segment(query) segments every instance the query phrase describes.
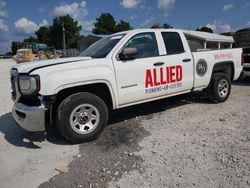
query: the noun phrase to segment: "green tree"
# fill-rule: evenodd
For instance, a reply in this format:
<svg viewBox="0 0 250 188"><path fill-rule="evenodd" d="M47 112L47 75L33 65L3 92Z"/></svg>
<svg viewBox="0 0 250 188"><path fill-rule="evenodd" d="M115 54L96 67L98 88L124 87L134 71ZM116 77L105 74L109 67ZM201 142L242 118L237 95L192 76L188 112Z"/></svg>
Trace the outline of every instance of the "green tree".
<svg viewBox="0 0 250 188"><path fill-rule="evenodd" d="M49 27L44 26L39 28L35 33L37 37L37 39L33 37L30 37L24 40L25 43L44 43L57 49L62 49L62 40L63 32L62 23L64 23L65 32L65 36L66 48L76 48L79 40L81 39L80 33L81 29L81 26L78 26L78 22L68 15L66 16L58 17L53 20L53 24ZM16 54L16 50L24 46L22 42L13 41L12 44L12 52Z"/></svg>
<svg viewBox="0 0 250 188"><path fill-rule="evenodd" d="M213 33L213 30L211 28L204 26L203 27L197 28L196 31L206 32L211 33Z"/></svg>
<svg viewBox="0 0 250 188"><path fill-rule="evenodd" d="M39 43L43 43L49 45L51 44L50 38L49 34L50 36L50 31L48 27L44 26L43 26L39 28L35 33L37 37Z"/></svg>
<svg viewBox="0 0 250 188"><path fill-rule="evenodd" d="M162 27L166 29L174 28L172 26L167 23L164 23Z"/></svg>
<svg viewBox="0 0 250 188"><path fill-rule="evenodd" d="M166 23L165 23L162 25L158 23L153 25L152 24L151 28L166 28L164 29L174 28L172 26Z"/></svg>
<svg viewBox="0 0 250 188"><path fill-rule="evenodd" d="M153 24L151 27L151 29L158 28L162 28L161 24Z"/></svg>
<svg viewBox="0 0 250 188"><path fill-rule="evenodd" d="M66 16L64 16L58 17L53 20L53 24L50 26L49 31L49 37L50 41L49 45L54 47L57 49L62 49L62 44L63 32L62 23L64 24L65 32L65 36L66 48L76 48L77 46L77 42L80 37L81 26L78 26L78 22L68 15Z"/></svg>
<svg viewBox="0 0 250 188"><path fill-rule="evenodd" d="M234 32L223 32L225 33L220 33L220 35L229 36L233 36L234 34Z"/></svg>
<svg viewBox="0 0 250 188"><path fill-rule="evenodd" d="M120 20L120 22L116 24L115 29L116 32L120 32L124 31L131 30L133 29L130 24L130 23L123 20Z"/></svg>
<svg viewBox="0 0 250 188"><path fill-rule="evenodd" d="M35 38L31 36L29 37L24 39L23 42L26 43L37 43L38 42L37 38Z"/></svg>
<svg viewBox="0 0 250 188"><path fill-rule="evenodd" d="M12 56L14 54L11 52L6 52L5 55Z"/></svg>
<svg viewBox="0 0 250 188"><path fill-rule="evenodd" d="M94 28L92 32L95 34L100 34L98 35L102 34L106 35L115 33L116 31L116 22L114 18L111 14L107 13L103 13L100 15L101 16L97 18L95 23L94 24Z"/></svg>
<svg viewBox="0 0 250 188"><path fill-rule="evenodd" d="M21 42L17 41L13 41L11 46L12 54L16 54L17 50L23 47L23 44Z"/></svg>

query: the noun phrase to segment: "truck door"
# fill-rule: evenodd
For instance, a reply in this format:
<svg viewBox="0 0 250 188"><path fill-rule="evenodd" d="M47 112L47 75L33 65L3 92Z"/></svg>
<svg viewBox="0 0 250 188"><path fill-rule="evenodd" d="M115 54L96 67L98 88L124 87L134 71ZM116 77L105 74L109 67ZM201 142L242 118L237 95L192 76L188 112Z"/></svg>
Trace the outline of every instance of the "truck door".
<svg viewBox="0 0 250 188"><path fill-rule="evenodd" d="M166 69L167 73L166 72L167 77L166 81L167 83L165 86L166 91L166 95L170 95L176 93L186 92L192 89L193 85L194 78L193 75L194 67L193 62L193 58L187 43L184 35L181 36L178 32L161 32L161 36L164 42L165 49L166 51L164 57L164 69ZM182 41L186 41L184 46Z"/></svg>
<svg viewBox="0 0 250 188"><path fill-rule="evenodd" d="M158 97L166 93L160 88L159 79L159 73L156 72L157 68L164 65L163 59L165 58L159 55L162 54L161 50L158 46L160 40L162 40L159 35L156 36L155 32L141 32L130 37L120 49L118 53L113 56L113 60L117 82L119 98L119 105L125 105L131 103L136 103L145 100ZM132 48L137 49L137 53L133 59L127 60L120 60L117 55L126 48ZM146 84L146 74L151 79L149 83Z"/></svg>

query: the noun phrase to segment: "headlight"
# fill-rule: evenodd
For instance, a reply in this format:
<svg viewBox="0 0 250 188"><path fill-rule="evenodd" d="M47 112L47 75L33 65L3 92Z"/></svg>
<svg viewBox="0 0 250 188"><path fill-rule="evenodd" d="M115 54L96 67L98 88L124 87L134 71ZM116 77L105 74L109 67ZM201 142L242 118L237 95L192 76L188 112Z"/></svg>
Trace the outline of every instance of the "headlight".
<svg viewBox="0 0 250 188"><path fill-rule="evenodd" d="M31 76L29 75L20 75L18 81L19 79L19 89L21 93L21 94L26 95L34 95L38 93L40 89L40 79L38 75Z"/></svg>

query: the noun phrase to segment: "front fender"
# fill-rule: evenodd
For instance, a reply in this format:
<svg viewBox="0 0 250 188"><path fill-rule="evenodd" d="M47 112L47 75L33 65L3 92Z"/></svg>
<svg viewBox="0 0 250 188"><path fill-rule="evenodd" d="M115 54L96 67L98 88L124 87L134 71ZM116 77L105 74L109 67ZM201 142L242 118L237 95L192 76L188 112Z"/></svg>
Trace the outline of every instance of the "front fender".
<svg viewBox="0 0 250 188"><path fill-rule="evenodd" d="M39 94L46 96L51 95L55 95L61 90L73 87L97 83L105 83L108 87L112 96L113 104L117 104L117 89L115 78L114 70L112 65L107 62L105 63L103 59L101 60L97 60L94 62L89 63L79 62L53 66L47 67L34 71L33 74L38 74L40 77L40 82L41 88Z"/></svg>
<svg viewBox="0 0 250 188"><path fill-rule="evenodd" d="M85 86L95 84L103 84L107 85L110 92L113 106L113 109L117 108L118 100L117 100L118 98L114 89L111 84L108 80L89 80L91 81L86 81L82 82L74 83L69 84L60 86L53 92L55 93L59 93L61 91L79 86Z"/></svg>

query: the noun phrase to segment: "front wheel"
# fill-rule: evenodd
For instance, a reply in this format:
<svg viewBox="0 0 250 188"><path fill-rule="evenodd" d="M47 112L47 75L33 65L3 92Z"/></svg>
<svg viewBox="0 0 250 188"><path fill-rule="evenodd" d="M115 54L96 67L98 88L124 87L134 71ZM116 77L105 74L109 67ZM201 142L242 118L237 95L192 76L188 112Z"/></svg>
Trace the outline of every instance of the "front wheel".
<svg viewBox="0 0 250 188"><path fill-rule="evenodd" d="M230 79L228 75L224 73L215 73L212 78L210 85L209 92L208 90L208 95L211 101L215 103L219 103L223 102L227 100L231 92L231 83Z"/></svg>
<svg viewBox="0 0 250 188"><path fill-rule="evenodd" d="M61 134L67 139L72 142L76 143L80 143L93 140L99 136L107 124L108 118L108 110L106 105L102 99L95 95L87 92L79 93L70 96L65 99L60 105L58 109L57 116L57 126Z"/></svg>

